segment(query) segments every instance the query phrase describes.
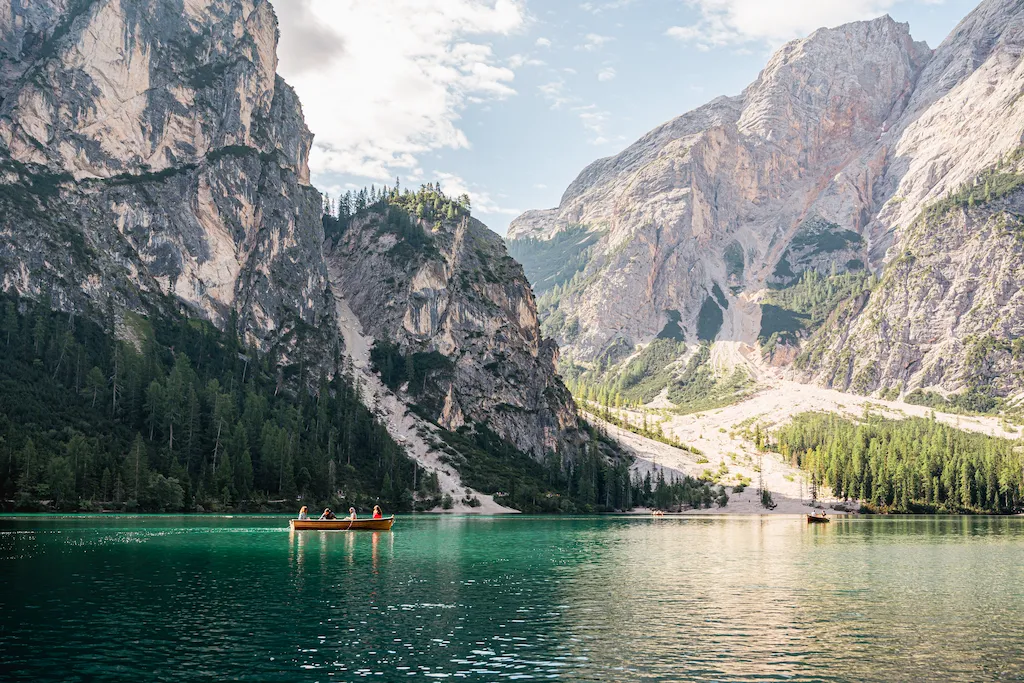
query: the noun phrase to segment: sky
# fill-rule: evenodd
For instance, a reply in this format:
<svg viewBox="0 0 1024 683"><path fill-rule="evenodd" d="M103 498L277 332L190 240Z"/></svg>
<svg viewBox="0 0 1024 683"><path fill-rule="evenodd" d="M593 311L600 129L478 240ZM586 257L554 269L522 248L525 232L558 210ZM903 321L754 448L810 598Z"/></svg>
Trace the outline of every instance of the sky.
<svg viewBox="0 0 1024 683"><path fill-rule="evenodd" d="M976 0L272 0L280 20L279 72L299 91L308 125L316 136L310 162L314 185L330 196L373 184L413 186L438 181L447 194L471 196L474 215L501 235L522 210L556 207L563 191L589 162L617 153L654 127L722 95L735 95L755 79L775 48L820 28L888 14L910 25L913 37L935 47L976 5Z"/></svg>

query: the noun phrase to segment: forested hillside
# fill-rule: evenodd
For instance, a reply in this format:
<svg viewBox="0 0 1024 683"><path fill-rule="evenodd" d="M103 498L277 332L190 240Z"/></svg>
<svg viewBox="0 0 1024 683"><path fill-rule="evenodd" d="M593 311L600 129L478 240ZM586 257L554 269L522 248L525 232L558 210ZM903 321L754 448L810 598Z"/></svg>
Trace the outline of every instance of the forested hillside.
<svg viewBox="0 0 1024 683"><path fill-rule="evenodd" d="M86 316L55 312L32 301L3 296L0 365L0 492L9 505L28 510L46 500L60 508L111 509L156 511L297 508L299 501L317 505L355 505L362 509L378 501L391 509L406 510L412 507L413 464L358 399L349 378L341 374L329 380L304 367L293 368L293 377L284 377L275 366L204 321L127 315L116 324L132 342L118 341ZM424 477L424 499L431 499L430 480ZM296 393L295 386L315 389Z"/></svg>
<svg viewBox="0 0 1024 683"><path fill-rule="evenodd" d="M328 379L299 366L286 378L267 360L207 323L191 320L129 315L116 324L131 341L115 341L100 325L82 316L52 311L32 301L5 296L0 301L0 498L7 509L117 510L157 512L295 510L299 505L367 508L376 503L396 512L413 509L413 463L360 402L348 374ZM562 462L555 454L545 463L535 462L487 430L447 432L446 458L462 472L465 483L480 490L500 491L504 503L526 511L562 512L612 510L674 502L702 507L721 499L708 483L682 477L659 490L658 482L631 476L626 459L612 463L600 456L602 436L591 430L591 442L581 460ZM425 510L442 504L435 479L419 472L414 505Z"/></svg>
<svg viewBox="0 0 1024 683"><path fill-rule="evenodd" d="M956 429L933 420L917 418L895 421L869 416L859 424L833 415L810 413L797 416L793 422L778 431L771 446L794 464L808 471L812 481L829 486L837 496L863 501L870 509L893 512L978 512L999 513L1020 512L1024 503L1024 447L1021 443Z"/></svg>

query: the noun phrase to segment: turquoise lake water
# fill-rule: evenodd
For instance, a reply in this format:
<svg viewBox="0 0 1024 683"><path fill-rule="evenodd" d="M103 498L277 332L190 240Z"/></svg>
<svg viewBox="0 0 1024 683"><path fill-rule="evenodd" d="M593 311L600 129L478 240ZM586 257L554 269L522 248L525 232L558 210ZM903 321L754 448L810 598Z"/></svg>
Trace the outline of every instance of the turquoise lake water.
<svg viewBox="0 0 1024 683"><path fill-rule="evenodd" d="M809 526L799 517L698 517L661 519L616 517L403 517L391 532L289 532L285 517L0 516L0 680L53 681L162 681L543 680L594 681L1024 681L1024 518L908 517L836 519L832 524Z"/></svg>

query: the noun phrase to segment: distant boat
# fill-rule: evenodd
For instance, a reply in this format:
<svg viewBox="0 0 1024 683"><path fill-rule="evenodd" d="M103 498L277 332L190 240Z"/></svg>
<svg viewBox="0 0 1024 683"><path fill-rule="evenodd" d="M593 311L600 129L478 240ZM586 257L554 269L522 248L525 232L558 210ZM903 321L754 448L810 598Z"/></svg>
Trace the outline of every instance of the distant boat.
<svg viewBox="0 0 1024 683"><path fill-rule="evenodd" d="M324 520L306 520L290 519L290 526L292 530L338 530L342 531L355 530L369 530L373 531L390 530L396 519L392 516L388 518L376 519L371 518L351 520L346 519Z"/></svg>
<svg viewBox="0 0 1024 683"><path fill-rule="evenodd" d="M808 524L819 524L830 523L830 519L824 516L806 514Z"/></svg>

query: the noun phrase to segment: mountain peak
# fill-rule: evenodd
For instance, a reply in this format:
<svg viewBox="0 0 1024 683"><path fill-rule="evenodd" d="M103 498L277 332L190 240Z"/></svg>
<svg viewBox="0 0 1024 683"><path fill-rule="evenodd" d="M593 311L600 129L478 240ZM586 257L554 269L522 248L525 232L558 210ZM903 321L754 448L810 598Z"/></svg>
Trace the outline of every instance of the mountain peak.
<svg viewBox="0 0 1024 683"><path fill-rule="evenodd" d="M979 195L986 198L1017 183L1019 170L1005 171L1006 158L1024 141L1024 69L1024 0L986 0L935 51L912 38L909 26L886 16L819 31L781 47L739 98L721 98L652 130L617 156L593 162L570 186L558 208L525 214L513 223L509 238L542 237L558 252L541 263L574 264L541 300L540 318L574 361L612 368L666 331L688 343L714 342L717 366L743 365L780 322L770 306L762 319L761 299L782 300L771 291L796 286L804 275L858 282L885 270L906 251L942 242L917 220L924 210L978 181L980 173L1000 174ZM951 331L964 314L954 292L971 292L970 301L979 302L971 274L948 266L959 261L951 256L928 271L943 274L926 293L886 292L905 308L892 307L890 326L879 331L866 320L850 324L862 341L831 340L823 374L847 385L854 380L846 365L862 369L857 386L873 388L887 379L956 384L955 374L939 372L940 359L928 349L958 335ZM909 344L897 310L926 310L916 296L948 313L938 322L923 315ZM963 244L972 225L990 227L983 214L975 221L947 223ZM994 321L980 317L964 335L1017 318L1014 313ZM971 244L979 259L997 259L990 247ZM543 246L516 244L517 253L536 254ZM982 288L994 302L1007 299L1002 290ZM926 358L924 376L921 367L898 362Z"/></svg>

